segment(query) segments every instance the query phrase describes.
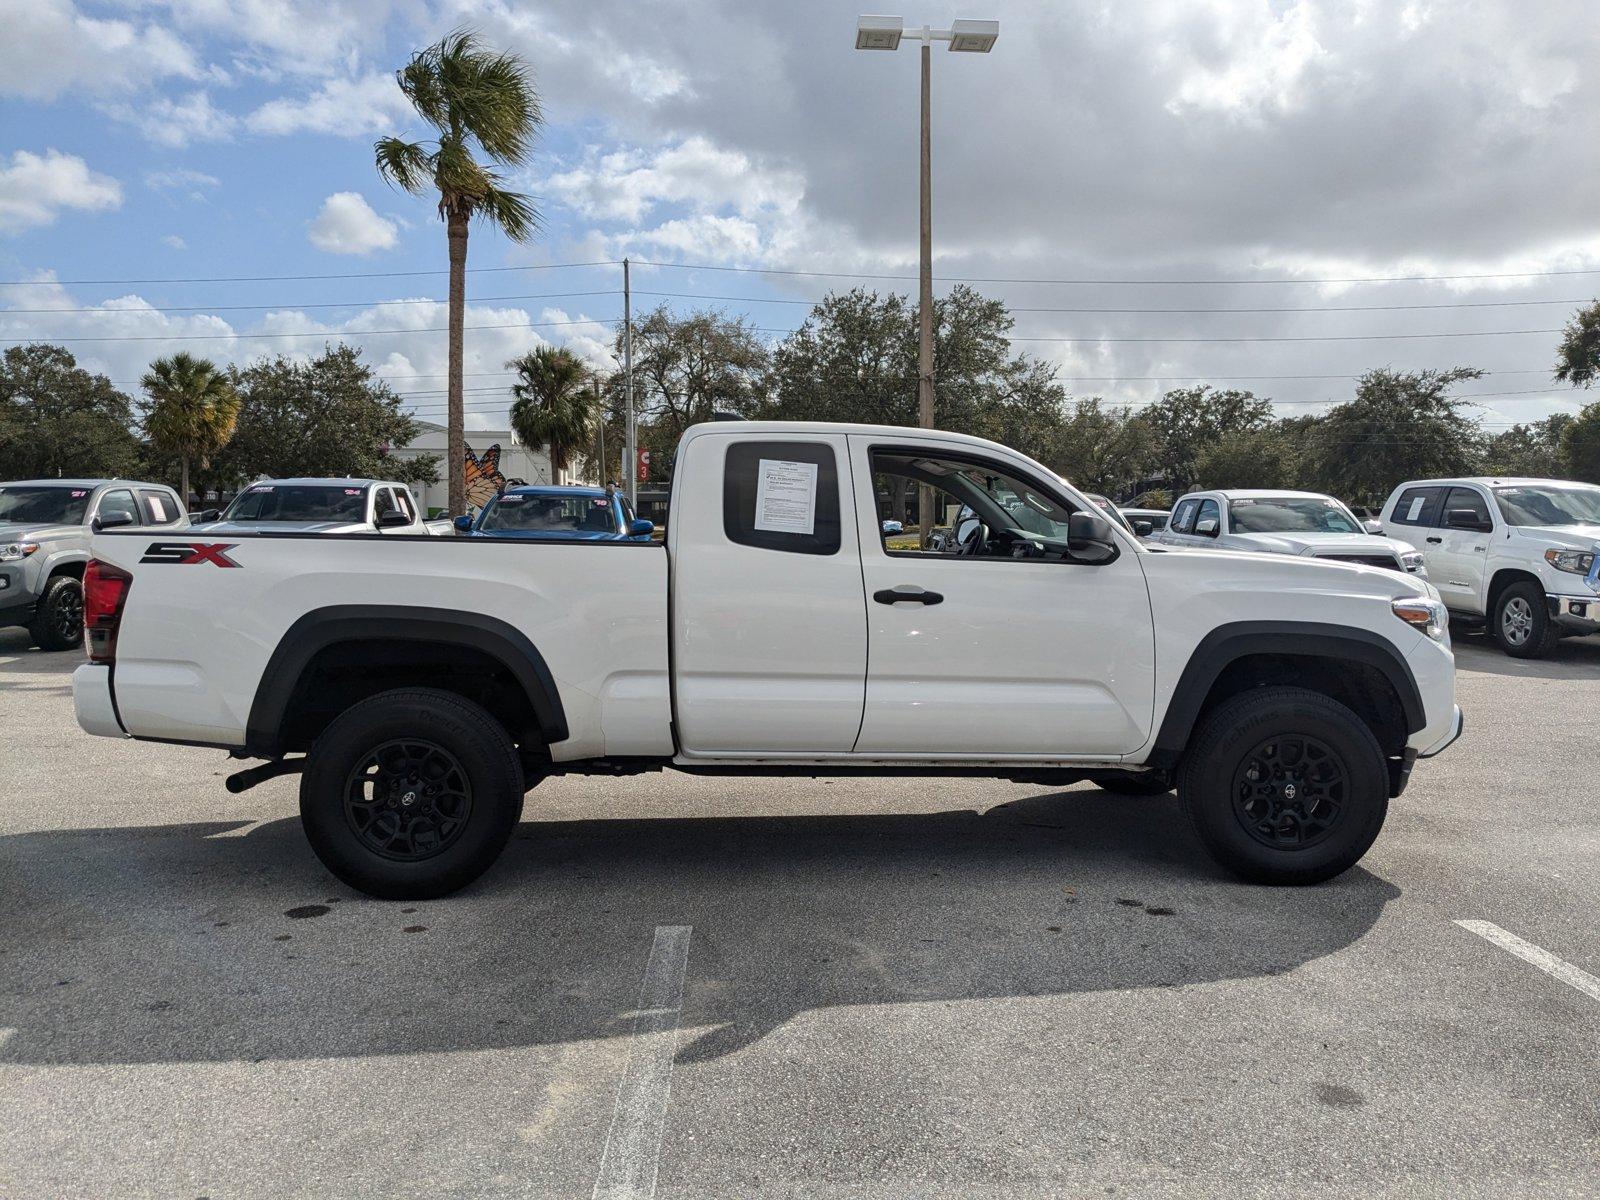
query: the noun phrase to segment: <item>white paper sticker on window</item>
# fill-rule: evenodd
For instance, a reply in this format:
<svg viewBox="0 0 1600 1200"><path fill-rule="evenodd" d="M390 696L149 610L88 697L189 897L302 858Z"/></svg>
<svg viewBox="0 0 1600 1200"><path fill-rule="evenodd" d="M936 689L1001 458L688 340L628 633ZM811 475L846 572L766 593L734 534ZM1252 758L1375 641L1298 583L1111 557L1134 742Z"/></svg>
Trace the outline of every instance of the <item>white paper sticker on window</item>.
<svg viewBox="0 0 1600 1200"><path fill-rule="evenodd" d="M1410 522L1414 522L1418 520L1419 514L1426 500L1426 496L1420 496L1413 499L1407 512L1406 521Z"/></svg>
<svg viewBox="0 0 1600 1200"><path fill-rule="evenodd" d="M755 506L754 529L759 531L806 535L814 534L818 465L813 462L759 459L759 479Z"/></svg>
<svg viewBox="0 0 1600 1200"><path fill-rule="evenodd" d="M164 523L168 518L163 504L160 498L153 495L147 496L147 501L154 515L154 518L157 523Z"/></svg>

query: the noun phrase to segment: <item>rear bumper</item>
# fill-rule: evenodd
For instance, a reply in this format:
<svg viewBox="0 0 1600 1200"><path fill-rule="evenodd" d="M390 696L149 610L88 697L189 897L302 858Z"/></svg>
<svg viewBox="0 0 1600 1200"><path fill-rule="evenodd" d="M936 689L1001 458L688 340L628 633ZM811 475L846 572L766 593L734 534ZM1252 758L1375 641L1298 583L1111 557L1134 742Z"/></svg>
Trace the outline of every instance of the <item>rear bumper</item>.
<svg viewBox="0 0 1600 1200"><path fill-rule="evenodd" d="M73 695L76 718L81 728L92 735L112 737L128 737L118 718L112 692L111 667L103 664L87 663L77 668L73 675Z"/></svg>

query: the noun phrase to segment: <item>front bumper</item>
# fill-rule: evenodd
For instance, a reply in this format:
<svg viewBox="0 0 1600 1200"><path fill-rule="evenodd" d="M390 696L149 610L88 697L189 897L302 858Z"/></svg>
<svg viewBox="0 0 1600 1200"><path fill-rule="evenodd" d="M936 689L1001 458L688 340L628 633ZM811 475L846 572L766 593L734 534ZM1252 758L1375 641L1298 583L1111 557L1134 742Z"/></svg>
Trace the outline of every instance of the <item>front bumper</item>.
<svg viewBox="0 0 1600 1200"><path fill-rule="evenodd" d="M23 563L0 565L0 627L28 624L33 620L37 597L28 586Z"/></svg>
<svg viewBox="0 0 1600 1200"><path fill-rule="evenodd" d="M119 738L128 736L118 717L112 691L110 665L86 663L76 669L72 677L75 714L80 727L90 734Z"/></svg>
<svg viewBox="0 0 1600 1200"><path fill-rule="evenodd" d="M1464 728L1464 718L1459 705L1453 707L1453 716L1449 733L1442 739L1430 747L1419 752L1418 757L1423 758L1430 758L1442 752L1460 738Z"/></svg>
<svg viewBox="0 0 1600 1200"><path fill-rule="evenodd" d="M1549 594L1547 600L1549 616L1564 628L1580 634L1592 634L1600 631L1600 595L1576 596Z"/></svg>

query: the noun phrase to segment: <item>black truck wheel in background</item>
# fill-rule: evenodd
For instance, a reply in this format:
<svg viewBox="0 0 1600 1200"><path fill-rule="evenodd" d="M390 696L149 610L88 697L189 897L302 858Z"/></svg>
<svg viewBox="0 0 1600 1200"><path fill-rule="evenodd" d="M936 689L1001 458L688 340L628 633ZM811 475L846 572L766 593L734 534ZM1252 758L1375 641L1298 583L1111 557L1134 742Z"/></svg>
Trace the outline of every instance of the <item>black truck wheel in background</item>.
<svg viewBox="0 0 1600 1200"><path fill-rule="evenodd" d="M1202 843L1221 864L1248 881L1267 884L1312 884L1337 876L1360 860L1376 838L1387 813L1388 779L1384 754L1370 728L1346 706L1318 692L1279 686L1244 692L1208 713L1195 732L1179 769L1179 797Z"/></svg>
<svg viewBox="0 0 1600 1200"><path fill-rule="evenodd" d="M34 642L42 649L52 651L72 650L81 647L84 638L83 617L83 588L80 580L68 575L59 575L49 579L38 601L29 631Z"/></svg>
<svg viewBox="0 0 1600 1200"><path fill-rule="evenodd" d="M428 899L452 893L478 877L498 858L520 819L524 792L522 772L515 747L504 728L480 706L454 694L432 689L406 689L381 693L351 707L332 722L311 748L299 790L302 822L313 849L330 871L354 888L383 899Z"/></svg>

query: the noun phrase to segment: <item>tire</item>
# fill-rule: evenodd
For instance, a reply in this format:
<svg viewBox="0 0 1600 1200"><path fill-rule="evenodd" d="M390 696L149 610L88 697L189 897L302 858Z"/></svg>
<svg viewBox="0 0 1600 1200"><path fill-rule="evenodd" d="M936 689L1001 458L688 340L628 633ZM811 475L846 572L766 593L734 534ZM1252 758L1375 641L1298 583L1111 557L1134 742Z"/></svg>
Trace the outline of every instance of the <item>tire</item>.
<svg viewBox="0 0 1600 1200"><path fill-rule="evenodd" d="M1149 797L1163 795L1171 791L1174 785L1169 775L1158 772L1108 772L1093 778L1094 784L1103 790L1121 795Z"/></svg>
<svg viewBox="0 0 1600 1200"><path fill-rule="evenodd" d="M300 804L303 827L316 855L333 874L352 887L380 899L415 900L446 896L476 879L497 860L521 817L524 786L517 752L506 730L482 707L451 693L430 689L405 689L382 693L358 703L337 717L316 741L301 779Z"/></svg>
<svg viewBox="0 0 1600 1200"><path fill-rule="evenodd" d="M28 628L33 641L44 651L62 651L80 648L84 642L82 582L73 576L59 575L49 579L36 606L34 618Z"/></svg>
<svg viewBox="0 0 1600 1200"><path fill-rule="evenodd" d="M1534 582L1525 581L1508 585L1497 596L1490 619L1490 632L1501 649L1511 657L1526 659L1537 659L1548 655L1560 640L1560 627L1549 617L1544 590Z"/></svg>
<svg viewBox="0 0 1600 1200"><path fill-rule="evenodd" d="M1320 693L1298 688L1283 687L1255 690L1233 698L1206 715L1192 737L1178 772L1179 798L1199 839L1219 863L1245 881L1272 885L1310 885L1335 877L1358 862L1376 839L1388 810L1388 774L1384 755L1371 730L1349 708Z"/></svg>

